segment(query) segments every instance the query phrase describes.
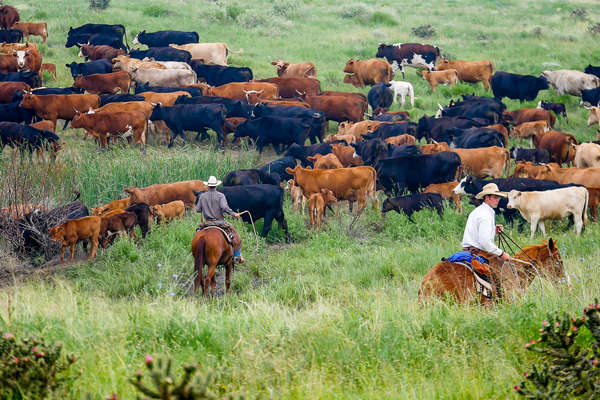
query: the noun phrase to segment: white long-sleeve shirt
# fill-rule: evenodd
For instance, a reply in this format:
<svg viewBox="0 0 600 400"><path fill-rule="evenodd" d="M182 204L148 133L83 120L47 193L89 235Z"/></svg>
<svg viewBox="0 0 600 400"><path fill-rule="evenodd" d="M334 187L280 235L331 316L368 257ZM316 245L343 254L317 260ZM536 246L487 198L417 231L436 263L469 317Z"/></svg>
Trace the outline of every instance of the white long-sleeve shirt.
<svg viewBox="0 0 600 400"><path fill-rule="evenodd" d="M494 244L495 232L495 214L494 209L485 203L483 203L470 213L466 224L462 242L463 248L468 247L474 247L499 256L504 252Z"/></svg>

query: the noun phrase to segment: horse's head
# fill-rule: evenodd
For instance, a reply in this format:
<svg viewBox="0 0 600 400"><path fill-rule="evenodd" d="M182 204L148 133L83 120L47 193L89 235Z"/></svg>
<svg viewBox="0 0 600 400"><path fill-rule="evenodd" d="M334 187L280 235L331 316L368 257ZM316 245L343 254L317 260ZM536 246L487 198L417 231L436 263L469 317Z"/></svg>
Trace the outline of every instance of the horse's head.
<svg viewBox="0 0 600 400"><path fill-rule="evenodd" d="M549 241L539 245L533 245L525 247L522 251L516 254L514 257L524 261L533 261L538 270L532 272L535 274L539 273L548 276L552 279L557 281L564 278L568 279L565 272L561 256L554 240L550 237Z"/></svg>
<svg viewBox="0 0 600 400"><path fill-rule="evenodd" d="M547 264L547 270L550 275L558 280L558 279L563 278L567 278L565 269L564 268L563 261L555 242L551 237L547 244L548 253L549 253Z"/></svg>

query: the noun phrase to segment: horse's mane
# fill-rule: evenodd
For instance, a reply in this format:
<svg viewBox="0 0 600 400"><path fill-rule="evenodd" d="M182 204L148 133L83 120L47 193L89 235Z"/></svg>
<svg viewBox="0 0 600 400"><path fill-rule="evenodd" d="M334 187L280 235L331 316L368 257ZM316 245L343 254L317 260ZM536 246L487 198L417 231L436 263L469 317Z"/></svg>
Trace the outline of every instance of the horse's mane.
<svg viewBox="0 0 600 400"><path fill-rule="evenodd" d="M529 245L523 248L522 250L515 254L514 258L520 258L520 256L530 256L530 252L534 250L538 251L542 248L546 248L547 247L547 243L546 242L538 245Z"/></svg>

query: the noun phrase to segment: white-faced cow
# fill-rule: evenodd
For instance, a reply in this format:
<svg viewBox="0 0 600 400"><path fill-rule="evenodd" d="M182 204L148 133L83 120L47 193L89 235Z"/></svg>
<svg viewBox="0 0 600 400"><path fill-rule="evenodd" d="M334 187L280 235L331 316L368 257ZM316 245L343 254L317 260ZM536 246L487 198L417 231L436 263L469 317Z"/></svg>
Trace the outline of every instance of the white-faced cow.
<svg viewBox="0 0 600 400"><path fill-rule="evenodd" d="M440 52L439 48L431 45L412 43L399 43L392 45L379 44L376 56L380 58L386 58L395 72L399 67L401 71L403 79L405 78L404 66L409 66L415 68L425 68L430 71L434 70L438 59L440 56Z"/></svg>

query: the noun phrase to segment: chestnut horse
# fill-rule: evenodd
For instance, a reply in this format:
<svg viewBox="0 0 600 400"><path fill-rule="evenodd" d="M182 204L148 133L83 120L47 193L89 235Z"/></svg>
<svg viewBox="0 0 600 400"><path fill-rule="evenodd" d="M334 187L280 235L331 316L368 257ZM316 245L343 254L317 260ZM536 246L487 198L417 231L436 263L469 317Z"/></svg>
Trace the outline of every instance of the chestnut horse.
<svg viewBox="0 0 600 400"><path fill-rule="evenodd" d="M507 263L502 264L491 262L489 266L491 271L490 282L493 289L493 299L507 298L508 292L521 291L527 288L537 275L547 276L557 279L565 277L562 260L555 242L550 238L548 242L538 245L529 245L513 257L519 261L514 261L510 267ZM447 295L453 295L459 303L465 303L477 296L482 304L486 304L489 300L482 295L477 293L475 279L472 272L460 264L443 261L434 266L426 275L419 291L419 304L426 298L437 297L443 298Z"/></svg>
<svg viewBox="0 0 600 400"><path fill-rule="evenodd" d="M232 246L226 240L223 233L219 228L213 227L209 227L197 232L192 242L191 248L194 259L194 267L196 272L196 276L194 282L194 293L197 293L200 283L202 282L203 295L208 295L208 291L209 283L211 286L211 293L214 294L216 282L215 276L215 272L217 265L226 265L226 292L230 291L231 275L233 268L233 259L234 255ZM208 265L206 277L203 277L203 269L204 265Z"/></svg>

